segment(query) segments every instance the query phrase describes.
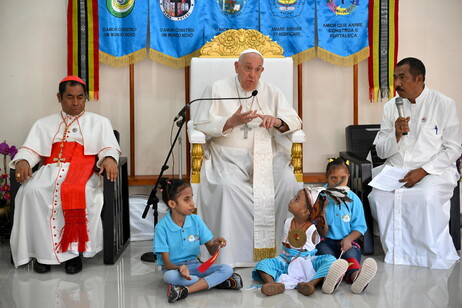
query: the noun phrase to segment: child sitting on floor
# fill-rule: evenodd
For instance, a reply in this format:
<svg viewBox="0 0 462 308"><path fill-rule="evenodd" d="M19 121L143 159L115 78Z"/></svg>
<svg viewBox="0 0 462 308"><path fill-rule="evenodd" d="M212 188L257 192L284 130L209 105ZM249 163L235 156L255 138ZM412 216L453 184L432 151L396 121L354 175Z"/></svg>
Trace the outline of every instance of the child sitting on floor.
<svg viewBox="0 0 462 308"><path fill-rule="evenodd" d="M220 237L212 241L213 235L199 216L193 214L195 208L191 186L182 180L161 178L160 183L163 201L168 205L170 210L158 223L155 228L154 251L157 256L157 261L164 273L164 281L168 283L167 297L169 303L185 298L188 294L215 287L223 289L242 289L242 279L238 274L234 273L232 268L228 265L212 265L203 273L199 268L201 264L197 258L201 245L205 245L212 256L218 249L226 246L226 240Z"/></svg>
<svg viewBox="0 0 462 308"><path fill-rule="evenodd" d="M262 280L264 283L261 289L262 293L268 296L275 295L283 292L287 289L296 289L301 293L308 296L314 293L316 285L324 280L322 287L324 293L331 294L340 283L348 266L345 260L337 260L331 255L315 256L316 251L315 246L320 240L319 234L326 235L328 227L325 223L325 214L326 195L331 196L333 192L320 187L302 188L289 203L288 210L295 216L286 220L284 227L283 253L274 258L265 259L257 263L252 273L252 279L257 280ZM340 193L340 199L346 194L339 189L335 191Z"/></svg>
<svg viewBox="0 0 462 308"><path fill-rule="evenodd" d="M377 265L375 259L367 258L360 266L361 256L361 250L359 245L355 242L367 229L364 216L364 211L362 202L356 194L349 190L347 195L352 201L338 204L329 202L326 207L326 218L328 226L328 233L322 238L320 243L316 247L318 251L316 255L331 255L337 258L341 258L347 261L349 266L345 275L345 281L351 285L351 289L353 293L360 293L364 290L375 275L377 270ZM345 161L341 158L331 158L326 168L327 184L324 186L328 188L337 187L346 187L349 177L349 170Z"/></svg>

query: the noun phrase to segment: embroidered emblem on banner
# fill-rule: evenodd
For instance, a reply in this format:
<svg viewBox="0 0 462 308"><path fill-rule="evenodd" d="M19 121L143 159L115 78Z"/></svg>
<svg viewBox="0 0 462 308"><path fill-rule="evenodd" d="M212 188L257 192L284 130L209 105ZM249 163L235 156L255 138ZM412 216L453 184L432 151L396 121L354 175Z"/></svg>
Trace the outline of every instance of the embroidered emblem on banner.
<svg viewBox="0 0 462 308"><path fill-rule="evenodd" d="M268 0L270 4L271 12L272 12L274 16L285 18L290 18L298 16L302 13L303 8L305 0Z"/></svg>
<svg viewBox="0 0 462 308"><path fill-rule="evenodd" d="M218 4L222 13L226 15L233 15L235 16L241 14L241 11L242 13L245 2L244 0L217 0L217 4Z"/></svg>
<svg viewBox="0 0 462 308"><path fill-rule="evenodd" d="M183 20L187 18L192 14L195 4L195 0L160 0L159 2L162 13L169 19L173 21L179 21Z"/></svg>
<svg viewBox="0 0 462 308"><path fill-rule="evenodd" d="M341 0L342 4L338 5L337 5L335 0L327 0L327 5L332 11L338 15L347 15L351 13L356 7L359 3L360 0L351 0L349 4L345 5L344 0Z"/></svg>
<svg viewBox="0 0 462 308"><path fill-rule="evenodd" d="M131 13L133 9L135 4L135 0L106 0L106 4L107 8L111 15L112 15L119 18L123 18L127 16Z"/></svg>

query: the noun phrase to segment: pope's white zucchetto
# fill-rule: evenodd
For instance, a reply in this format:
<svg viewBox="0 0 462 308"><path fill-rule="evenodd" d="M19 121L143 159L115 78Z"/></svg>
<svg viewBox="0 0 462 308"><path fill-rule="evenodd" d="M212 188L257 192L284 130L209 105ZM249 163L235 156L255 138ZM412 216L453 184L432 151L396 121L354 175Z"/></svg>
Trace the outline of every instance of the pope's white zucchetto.
<svg viewBox="0 0 462 308"><path fill-rule="evenodd" d="M247 49L243 51L242 51L240 55L240 57L245 54L251 53L255 53L261 56L262 57L263 57L261 53L258 50L254 49Z"/></svg>

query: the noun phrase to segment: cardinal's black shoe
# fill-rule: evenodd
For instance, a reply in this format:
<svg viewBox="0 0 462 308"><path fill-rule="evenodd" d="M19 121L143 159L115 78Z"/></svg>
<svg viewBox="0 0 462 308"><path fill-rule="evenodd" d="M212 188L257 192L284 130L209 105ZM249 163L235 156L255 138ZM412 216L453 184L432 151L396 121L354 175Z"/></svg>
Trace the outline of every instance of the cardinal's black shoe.
<svg viewBox="0 0 462 308"><path fill-rule="evenodd" d="M37 260L34 260L33 268L36 273L45 273L50 271L51 267L50 265L46 264L39 263Z"/></svg>
<svg viewBox="0 0 462 308"><path fill-rule="evenodd" d="M69 274L75 274L81 271L82 269L82 261L80 256L77 257L72 259L71 259L65 262L65 272Z"/></svg>

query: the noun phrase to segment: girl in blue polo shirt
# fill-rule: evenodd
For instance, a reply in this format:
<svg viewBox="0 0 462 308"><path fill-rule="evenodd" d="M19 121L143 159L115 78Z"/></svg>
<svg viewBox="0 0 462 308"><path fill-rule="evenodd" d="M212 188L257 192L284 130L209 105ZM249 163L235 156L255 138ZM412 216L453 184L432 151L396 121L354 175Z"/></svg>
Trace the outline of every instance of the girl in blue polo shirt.
<svg viewBox="0 0 462 308"><path fill-rule="evenodd" d="M154 235L154 252L157 256L157 263L161 266L164 273L164 281L168 283L167 297L169 303L185 298L188 294L215 287L225 289L242 289L242 279L238 274L234 273L232 268L228 265L212 265L203 273L197 269L201 264L197 258L201 245L205 245L212 256L218 249L226 246L226 240L221 237L214 240L211 232L199 216L193 214L195 207L191 186L182 180L161 178L160 183L163 201L167 204L170 210L156 225Z"/></svg>
<svg viewBox="0 0 462 308"><path fill-rule="evenodd" d="M377 270L377 265L375 259L367 258L360 266L361 256L360 246L355 242L367 229L365 221L363 205L358 196L349 189L348 196L353 202L342 203L338 206L330 199L326 207L326 211L325 215L328 226L328 233L316 247L318 251L316 255L324 255L328 254L333 255L336 259L340 257L348 262L349 266L344 277L346 282L352 284L351 289L353 293L360 293L364 290L375 275ZM350 175L347 163L341 158L331 158L327 166L326 171L327 183L324 187L333 187L346 186Z"/></svg>

